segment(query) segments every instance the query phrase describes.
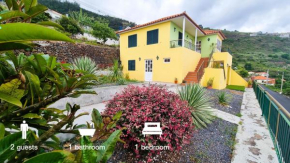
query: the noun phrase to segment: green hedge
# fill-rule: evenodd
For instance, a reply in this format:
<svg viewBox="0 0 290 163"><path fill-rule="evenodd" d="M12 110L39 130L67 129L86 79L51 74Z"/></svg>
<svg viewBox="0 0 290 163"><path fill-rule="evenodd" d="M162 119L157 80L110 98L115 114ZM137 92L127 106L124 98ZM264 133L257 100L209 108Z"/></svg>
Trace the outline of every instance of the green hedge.
<svg viewBox="0 0 290 163"><path fill-rule="evenodd" d="M244 91L243 92L245 91L245 86L229 85L225 88L232 90Z"/></svg>

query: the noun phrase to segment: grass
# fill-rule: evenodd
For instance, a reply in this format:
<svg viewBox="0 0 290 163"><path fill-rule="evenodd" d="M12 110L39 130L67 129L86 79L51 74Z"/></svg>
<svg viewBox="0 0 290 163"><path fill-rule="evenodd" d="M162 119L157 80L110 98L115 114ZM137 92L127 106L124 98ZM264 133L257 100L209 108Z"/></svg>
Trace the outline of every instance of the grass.
<svg viewBox="0 0 290 163"><path fill-rule="evenodd" d="M241 117L243 115L241 113L237 113L236 116Z"/></svg>
<svg viewBox="0 0 290 163"><path fill-rule="evenodd" d="M245 87L243 86L229 85L225 88L232 90L243 91L244 92L245 91Z"/></svg>

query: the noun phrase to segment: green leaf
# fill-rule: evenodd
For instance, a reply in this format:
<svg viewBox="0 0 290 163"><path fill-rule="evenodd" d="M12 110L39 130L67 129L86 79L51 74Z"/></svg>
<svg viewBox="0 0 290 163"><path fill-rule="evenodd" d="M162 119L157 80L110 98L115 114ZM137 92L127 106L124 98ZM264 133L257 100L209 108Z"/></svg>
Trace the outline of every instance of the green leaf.
<svg viewBox="0 0 290 163"><path fill-rule="evenodd" d="M19 100L23 97L24 93L24 90L20 89L17 88L20 86L21 82L19 79L15 79L11 80L11 81L1 85L0 88L0 93L3 93L9 95L11 97L15 98ZM17 58L15 62L19 62L17 60Z"/></svg>
<svg viewBox="0 0 290 163"><path fill-rule="evenodd" d="M57 151L52 151L54 152L40 154L25 161L23 162L26 163L58 163L69 162L73 162L75 158L75 156L71 153L67 151L61 150L55 150Z"/></svg>
<svg viewBox="0 0 290 163"><path fill-rule="evenodd" d="M25 71L25 73L29 82L31 93L32 98L34 98L34 96L35 92L37 96L38 95L39 97L41 89L40 86L40 82L38 76L35 75L27 71Z"/></svg>
<svg viewBox="0 0 290 163"><path fill-rule="evenodd" d="M117 130L111 134L110 137L101 145L105 147L104 150L99 150L99 152L97 154L97 158L96 162L100 162L103 163L107 162L112 155L115 149L116 143L120 140L121 130Z"/></svg>
<svg viewBox="0 0 290 163"><path fill-rule="evenodd" d="M113 117L112 119L116 121L117 121L121 118L122 114L122 111L118 111Z"/></svg>
<svg viewBox="0 0 290 163"><path fill-rule="evenodd" d="M41 73L44 74L45 74L46 70L46 64L47 66L46 60L41 56L43 55L38 54L34 54L37 65L39 70L41 70Z"/></svg>
<svg viewBox="0 0 290 163"><path fill-rule="evenodd" d="M92 149L88 150L90 149L86 149L82 150L82 163L89 163L96 162L97 152L94 150ZM93 144L88 137L85 136L81 138L81 146L92 146Z"/></svg>
<svg viewBox="0 0 290 163"><path fill-rule="evenodd" d="M48 9L46 6L39 4L35 6L30 8L29 11L28 11L25 13L31 17L29 18L32 18L36 16L41 13L42 13Z"/></svg>
<svg viewBox="0 0 290 163"><path fill-rule="evenodd" d="M4 124L0 123L0 140L4 138L5 132L5 128Z"/></svg>
<svg viewBox="0 0 290 163"><path fill-rule="evenodd" d="M25 4L24 5L25 12L29 11L31 7L33 7L37 5L37 0L23 0L21 1Z"/></svg>
<svg viewBox="0 0 290 163"><path fill-rule="evenodd" d="M25 139L22 139L22 132L18 132L7 136L0 140L0 162L5 162L5 160L12 156L12 155L16 153L16 147L20 145L23 145L25 141ZM27 134L29 137L31 131L28 131ZM14 147L11 151L12 143L14 146Z"/></svg>
<svg viewBox="0 0 290 163"><path fill-rule="evenodd" d="M28 23L9 23L1 25L2 29L0 31L0 47L2 46L1 43L18 42L29 41L46 40L65 41L69 42L73 42L70 38L63 34L53 29L48 28L40 25Z"/></svg>
<svg viewBox="0 0 290 163"><path fill-rule="evenodd" d="M76 119L80 117L85 115L89 115L89 113L88 112L85 112L81 113L74 118Z"/></svg>
<svg viewBox="0 0 290 163"><path fill-rule="evenodd" d="M65 30L62 26L56 23L49 21L45 21L41 22L37 23L37 24L45 26L55 27L61 30Z"/></svg>
<svg viewBox="0 0 290 163"><path fill-rule="evenodd" d="M5 51L10 51L12 49L16 50L19 49L32 49L32 48L35 44L19 43L4 43L0 44L0 52Z"/></svg>
<svg viewBox="0 0 290 163"><path fill-rule="evenodd" d="M39 114L32 113L28 113L23 116L21 117L25 118L34 119L34 118L38 119L42 119L44 117L37 115Z"/></svg>
<svg viewBox="0 0 290 163"><path fill-rule="evenodd" d="M92 112L92 120L94 124L96 129L102 128L101 127L103 122L102 117L98 110L94 108Z"/></svg>
<svg viewBox="0 0 290 163"><path fill-rule="evenodd" d="M17 0L12 0L13 7L12 5L13 10L19 10L19 6L17 2Z"/></svg>
<svg viewBox="0 0 290 163"><path fill-rule="evenodd" d="M5 0L6 4L9 10L10 9L13 7L13 3L11 2L14 0Z"/></svg>
<svg viewBox="0 0 290 163"><path fill-rule="evenodd" d="M22 107L22 104L20 100L10 95L0 92L0 99L5 101L9 103L17 106Z"/></svg>
<svg viewBox="0 0 290 163"><path fill-rule="evenodd" d="M1 22L11 19L21 17L25 19L29 17L30 16L22 12L16 10L12 10L1 14L0 15L2 18L1 20L0 18L0 22Z"/></svg>
<svg viewBox="0 0 290 163"><path fill-rule="evenodd" d="M49 68L54 69L57 63L56 61L56 57L50 56L49 57L48 64L47 64Z"/></svg>

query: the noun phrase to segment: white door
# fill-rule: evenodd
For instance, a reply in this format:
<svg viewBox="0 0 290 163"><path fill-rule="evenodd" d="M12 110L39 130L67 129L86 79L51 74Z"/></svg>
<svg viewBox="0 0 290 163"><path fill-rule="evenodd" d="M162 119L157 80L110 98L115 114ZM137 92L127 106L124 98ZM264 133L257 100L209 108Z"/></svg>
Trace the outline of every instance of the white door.
<svg viewBox="0 0 290 163"><path fill-rule="evenodd" d="M152 60L145 60L145 81L152 81L152 73L153 65Z"/></svg>

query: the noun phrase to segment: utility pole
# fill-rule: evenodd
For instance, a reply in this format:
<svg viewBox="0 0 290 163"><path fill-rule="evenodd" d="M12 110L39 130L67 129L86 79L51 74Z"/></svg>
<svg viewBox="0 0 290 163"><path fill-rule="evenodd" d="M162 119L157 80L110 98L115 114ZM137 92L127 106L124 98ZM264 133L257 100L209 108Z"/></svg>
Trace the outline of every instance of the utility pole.
<svg viewBox="0 0 290 163"><path fill-rule="evenodd" d="M269 75L269 68L267 71L267 76L266 85L268 85Z"/></svg>
<svg viewBox="0 0 290 163"><path fill-rule="evenodd" d="M284 93L283 92L283 87L284 75L284 71L282 76L281 83L281 89L280 94Z"/></svg>

